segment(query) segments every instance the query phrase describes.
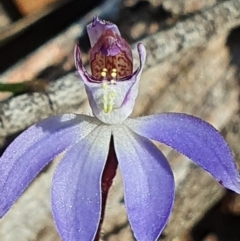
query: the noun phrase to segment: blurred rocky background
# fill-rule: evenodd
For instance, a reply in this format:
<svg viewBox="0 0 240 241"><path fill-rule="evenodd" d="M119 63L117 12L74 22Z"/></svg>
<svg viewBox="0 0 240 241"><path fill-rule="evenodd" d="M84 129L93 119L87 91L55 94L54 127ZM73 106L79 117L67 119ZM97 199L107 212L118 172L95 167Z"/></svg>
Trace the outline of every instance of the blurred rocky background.
<svg viewBox="0 0 240 241"><path fill-rule="evenodd" d="M135 44L140 41L145 45L148 53L147 63L141 79L139 94L134 111L133 116L164 112L182 112L198 116L209 122L221 131L231 148L240 171L240 118L239 114L240 54L240 0L104 0L100 1L90 0L86 1L72 0L0 0L0 84L19 83L26 82L29 87L16 93L0 92L0 147L1 153L14 138L26 128L39 120L55 114L72 112L81 113L90 113L85 91L76 73L73 62L73 50L75 43L79 43L83 54L84 64L88 64L89 43L84 26L97 14L104 19L112 21L118 25L123 36L135 50ZM186 158L167 147L156 143L168 158L173 169L177 188L174 209L169 221L159 240L168 241L240 241L240 200L239 196L223 188L208 174L194 165ZM50 213L50 199L49 192L53 171L61 155L52 164L43 170L0 222L0 241L60 241ZM118 172L109 196L105 219L100 237L105 241L133 241L134 237L128 223L125 211L120 173Z"/></svg>

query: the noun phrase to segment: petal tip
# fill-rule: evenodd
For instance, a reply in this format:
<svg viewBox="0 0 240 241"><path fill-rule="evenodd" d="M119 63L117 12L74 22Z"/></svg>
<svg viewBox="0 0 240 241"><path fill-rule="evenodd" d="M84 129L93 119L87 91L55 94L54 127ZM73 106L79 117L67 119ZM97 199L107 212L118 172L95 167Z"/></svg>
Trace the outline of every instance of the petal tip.
<svg viewBox="0 0 240 241"><path fill-rule="evenodd" d="M233 183L233 187L230 189L232 190L238 194L240 194L240 177L238 176L236 181L234 182Z"/></svg>
<svg viewBox="0 0 240 241"><path fill-rule="evenodd" d="M75 66L77 70L78 70L81 65L82 61L81 60L81 54L79 46L76 44L75 43L74 52L74 56Z"/></svg>
<svg viewBox="0 0 240 241"><path fill-rule="evenodd" d="M139 56L141 68L143 66L146 60L146 50L145 46L141 43L138 43L137 46Z"/></svg>

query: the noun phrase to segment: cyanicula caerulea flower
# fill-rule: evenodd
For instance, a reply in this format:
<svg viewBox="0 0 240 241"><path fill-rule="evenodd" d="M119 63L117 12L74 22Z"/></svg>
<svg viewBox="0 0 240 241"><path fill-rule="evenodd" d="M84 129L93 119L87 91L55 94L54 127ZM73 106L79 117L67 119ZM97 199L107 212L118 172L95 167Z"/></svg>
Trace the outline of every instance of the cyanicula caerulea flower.
<svg viewBox="0 0 240 241"><path fill-rule="evenodd" d="M174 184L173 175L167 160L161 152L150 140L163 143L177 150L207 171L224 186L240 194L240 180L229 147L214 127L200 119L189 115L177 113L163 113L133 119L128 118L133 109L138 91L139 80L145 60L146 54L143 44L138 44L139 66L134 72L132 53L129 46L121 36L117 26L109 22L102 21L95 17L87 27L91 44L90 57L91 75L87 72L82 64L80 50L76 46L75 53L75 63L80 76L85 86L94 117L76 114L67 114L46 119L32 126L20 135L7 149L0 160L0 217L2 217L40 171L59 153L66 151L64 156L57 167L52 181L51 202L53 217L60 236L65 241L90 241L95 239L101 219L102 197L102 179L108 157L113 156L117 160L123 180L124 198L128 218L135 237L139 241L153 241L157 239L166 224L172 208L174 197ZM112 149L113 155L108 152Z"/></svg>

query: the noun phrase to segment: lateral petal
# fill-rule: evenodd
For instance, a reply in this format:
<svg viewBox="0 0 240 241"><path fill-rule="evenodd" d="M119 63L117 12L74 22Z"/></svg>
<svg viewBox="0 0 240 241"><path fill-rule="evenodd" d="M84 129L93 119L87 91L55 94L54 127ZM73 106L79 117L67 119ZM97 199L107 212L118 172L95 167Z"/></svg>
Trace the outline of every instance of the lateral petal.
<svg viewBox="0 0 240 241"><path fill-rule="evenodd" d="M158 150L154 144L145 138L134 133L126 127L120 127L113 131L114 143L115 149L123 179L124 191L124 197L129 221L137 241L155 241L163 230L169 217L172 208L174 197L174 180L171 169L164 155Z"/></svg>
<svg viewBox="0 0 240 241"><path fill-rule="evenodd" d="M130 119L125 122L127 126L140 135L163 143L170 146L189 158L194 162L210 173L218 181L224 186L240 194L240 178L237 170L230 150L226 142L217 130L210 124L196 117L190 115L177 113L163 113L136 119Z"/></svg>
<svg viewBox="0 0 240 241"><path fill-rule="evenodd" d="M98 125L94 118L81 115L68 114L60 116L48 118L30 127L14 140L12 144L7 149L0 159L0 218L4 215L33 179L55 156L63 151L71 145L85 137L88 134Z"/></svg>
<svg viewBox="0 0 240 241"><path fill-rule="evenodd" d="M52 209L54 220L62 240L73 241L90 241L94 239L100 219L101 209L101 178L107 158L110 143L111 131L107 126L100 126L82 140L74 145L68 150L58 166L53 177L52 192Z"/></svg>

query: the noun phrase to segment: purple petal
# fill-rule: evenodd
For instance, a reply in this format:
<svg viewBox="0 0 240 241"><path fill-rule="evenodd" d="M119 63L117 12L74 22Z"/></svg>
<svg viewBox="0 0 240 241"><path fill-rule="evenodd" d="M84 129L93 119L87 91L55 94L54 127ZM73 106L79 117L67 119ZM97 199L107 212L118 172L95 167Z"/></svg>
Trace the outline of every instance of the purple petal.
<svg viewBox="0 0 240 241"><path fill-rule="evenodd" d="M126 121L127 126L140 135L163 143L170 146L186 156L211 174L224 186L240 194L240 179L230 150L227 144L223 138L214 127L199 118L184 114L172 113L164 113L161 114L134 119Z"/></svg>
<svg viewBox="0 0 240 241"><path fill-rule="evenodd" d="M117 26L114 24L110 22L102 20L99 20L98 17L94 17L92 22L91 23L87 25L87 30L91 45L92 48L105 30L111 30L115 33L119 35L120 35L120 33Z"/></svg>
<svg viewBox="0 0 240 241"><path fill-rule="evenodd" d="M125 127L126 128L119 128L113 131L115 149L123 179L124 189L124 197L130 224L134 233L135 238L139 241L153 241L157 239L165 226L172 208L174 197L174 181L171 169L166 159L160 151L148 140L134 133Z"/></svg>
<svg viewBox="0 0 240 241"><path fill-rule="evenodd" d="M91 241L95 236L100 218L101 210L101 177L106 161L108 153L110 141L111 131L107 126L103 126L96 129L85 138L70 148L57 168L54 175L52 187L52 210L54 219L61 238L65 241Z"/></svg>
<svg viewBox="0 0 240 241"><path fill-rule="evenodd" d="M52 117L44 120L32 126L15 139L13 143L8 148L0 159L0 217L2 217L9 209L12 205L38 173L58 154L65 150L69 146L85 137L88 133L94 129L97 125L96 123L92 123L94 118L81 115L64 115L57 117Z"/></svg>

